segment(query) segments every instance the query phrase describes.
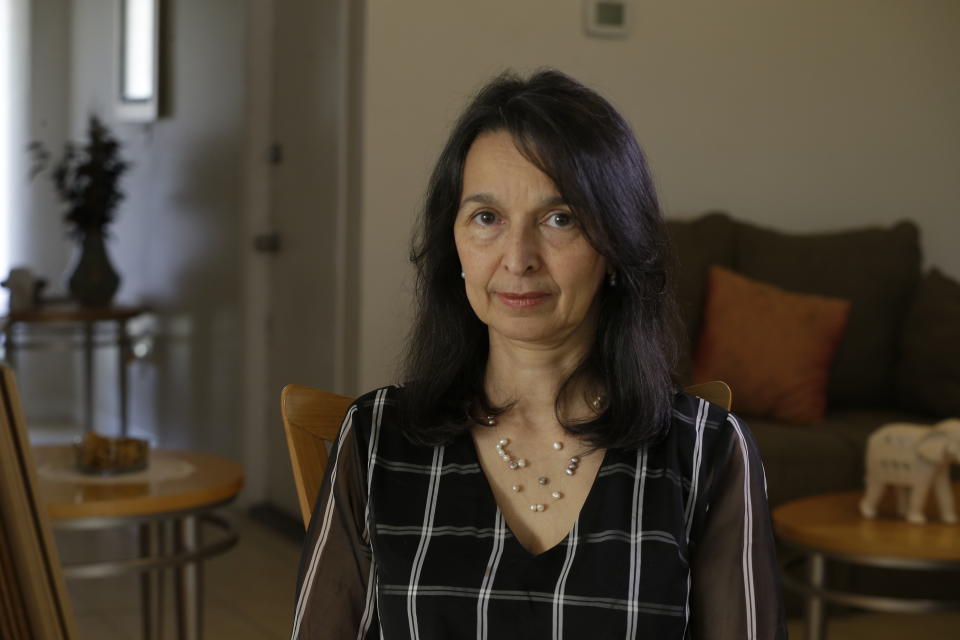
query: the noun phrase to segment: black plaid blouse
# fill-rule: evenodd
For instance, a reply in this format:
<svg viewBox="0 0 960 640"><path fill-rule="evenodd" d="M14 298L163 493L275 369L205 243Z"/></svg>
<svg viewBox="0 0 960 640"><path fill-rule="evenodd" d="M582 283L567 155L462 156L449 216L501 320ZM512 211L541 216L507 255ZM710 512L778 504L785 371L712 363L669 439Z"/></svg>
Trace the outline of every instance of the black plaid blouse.
<svg viewBox="0 0 960 640"><path fill-rule="evenodd" d="M563 542L536 556L523 549L504 521L479 462L472 438L467 433L447 446L431 448L410 444L397 427L396 398L403 388L389 387L361 396L346 413L313 514L302 558L292 638L299 639L356 639L503 640L641 638L751 639L786 638L761 459L748 429L733 414L683 392L676 396L672 426L665 440L639 450L608 450L577 521Z"/></svg>

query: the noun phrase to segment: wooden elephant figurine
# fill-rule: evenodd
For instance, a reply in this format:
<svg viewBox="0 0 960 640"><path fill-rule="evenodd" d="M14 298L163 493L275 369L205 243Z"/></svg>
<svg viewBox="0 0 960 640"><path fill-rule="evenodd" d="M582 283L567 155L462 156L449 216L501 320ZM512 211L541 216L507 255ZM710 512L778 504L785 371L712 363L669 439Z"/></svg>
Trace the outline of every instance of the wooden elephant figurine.
<svg viewBox="0 0 960 640"><path fill-rule="evenodd" d="M924 509L929 489L933 486L943 522L957 523L957 515L951 487L949 469L952 462L960 463L960 419L948 419L931 426L902 423L888 424L878 429L868 438L866 454L865 494L859 505L863 517L871 518L876 517L876 507L888 484L898 491L898 510L911 523L925 523Z"/></svg>

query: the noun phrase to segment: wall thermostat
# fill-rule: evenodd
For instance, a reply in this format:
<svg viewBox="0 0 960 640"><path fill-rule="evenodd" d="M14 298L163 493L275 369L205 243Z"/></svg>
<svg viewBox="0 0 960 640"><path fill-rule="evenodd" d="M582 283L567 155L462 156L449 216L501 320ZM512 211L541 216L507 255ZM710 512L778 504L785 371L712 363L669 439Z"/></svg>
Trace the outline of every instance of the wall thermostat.
<svg viewBox="0 0 960 640"><path fill-rule="evenodd" d="M623 37L628 35L628 10L626 0L584 0L584 21L586 34L602 37Z"/></svg>

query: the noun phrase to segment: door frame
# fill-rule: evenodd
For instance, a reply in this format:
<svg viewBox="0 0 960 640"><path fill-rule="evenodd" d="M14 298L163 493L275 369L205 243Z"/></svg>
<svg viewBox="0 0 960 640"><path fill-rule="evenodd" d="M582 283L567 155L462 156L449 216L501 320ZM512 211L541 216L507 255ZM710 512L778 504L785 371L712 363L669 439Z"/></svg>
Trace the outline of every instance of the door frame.
<svg viewBox="0 0 960 640"><path fill-rule="evenodd" d="M243 289L243 364L242 462L246 473L245 488L237 502L247 506L264 502L267 498L268 456L262 454L268 450L269 430L279 414L279 390L273 394L269 388L269 360L270 256L255 252L252 245L255 235L274 230L271 208L272 175L269 158L273 142L274 32L274 9L272 0L247 0L247 109L243 164L241 253ZM334 367L335 392L347 395L356 395L357 364L358 264L361 167L363 64L366 23L366 0L325 0L337 5L340 62L336 82L339 126L335 152L337 157L335 224L336 228L335 280Z"/></svg>

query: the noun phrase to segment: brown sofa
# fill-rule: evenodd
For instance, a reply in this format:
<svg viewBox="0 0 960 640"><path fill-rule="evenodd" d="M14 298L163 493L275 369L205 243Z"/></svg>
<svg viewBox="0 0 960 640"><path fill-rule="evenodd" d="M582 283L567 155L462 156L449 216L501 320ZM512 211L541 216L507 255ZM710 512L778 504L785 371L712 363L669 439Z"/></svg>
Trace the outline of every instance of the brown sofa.
<svg viewBox="0 0 960 640"><path fill-rule="evenodd" d="M707 267L716 264L790 291L842 298L852 301L848 323L833 360L827 389L828 409L824 422L808 425L786 424L758 416L744 415L758 442L765 463L771 507L800 496L862 487L864 445L869 433L886 422L904 420L925 423L960 413L960 285L935 270L922 276L918 228L912 223L815 234L786 234L738 221L721 212L712 212L690 221L667 221L676 256L676 286L688 342L682 362L683 377L689 381L693 351L702 327ZM737 403L737 391L734 387L734 411Z"/></svg>

